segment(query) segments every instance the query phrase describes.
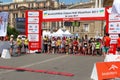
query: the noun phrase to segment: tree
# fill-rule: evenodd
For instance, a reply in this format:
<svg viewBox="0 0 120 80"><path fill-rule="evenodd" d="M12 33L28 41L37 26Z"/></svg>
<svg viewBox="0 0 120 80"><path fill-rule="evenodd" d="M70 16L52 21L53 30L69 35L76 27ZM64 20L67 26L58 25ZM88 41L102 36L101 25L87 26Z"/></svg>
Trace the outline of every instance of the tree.
<svg viewBox="0 0 120 80"><path fill-rule="evenodd" d="M7 28L7 34L9 37L12 33L14 36L15 37L16 37L20 34L19 33L16 29L9 26Z"/></svg>

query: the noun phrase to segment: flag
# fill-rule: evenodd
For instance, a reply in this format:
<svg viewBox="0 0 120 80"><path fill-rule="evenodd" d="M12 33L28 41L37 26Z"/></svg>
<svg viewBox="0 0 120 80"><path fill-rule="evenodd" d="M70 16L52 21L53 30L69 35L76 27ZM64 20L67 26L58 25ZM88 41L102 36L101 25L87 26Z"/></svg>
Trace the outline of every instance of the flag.
<svg viewBox="0 0 120 80"><path fill-rule="evenodd" d="M0 36L6 36L7 34L7 30L8 18L8 12L0 12Z"/></svg>
<svg viewBox="0 0 120 80"><path fill-rule="evenodd" d="M120 14L120 0L114 0L113 3L112 7L111 12L112 13Z"/></svg>

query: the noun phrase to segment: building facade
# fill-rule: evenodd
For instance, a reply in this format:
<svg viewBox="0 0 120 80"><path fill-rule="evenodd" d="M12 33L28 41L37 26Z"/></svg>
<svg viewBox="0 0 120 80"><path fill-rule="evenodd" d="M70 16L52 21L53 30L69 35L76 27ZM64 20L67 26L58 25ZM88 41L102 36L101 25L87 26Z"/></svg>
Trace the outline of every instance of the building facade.
<svg viewBox="0 0 120 80"><path fill-rule="evenodd" d="M17 26L16 26L16 22L17 18L25 18L25 11L28 10L51 10L64 9L68 8L66 9L74 9L89 8L93 8L102 7L102 2L99 0L99 2L96 2L96 0L92 0L89 2L80 3L68 5L66 5L63 3L58 3L57 1L53 0L26 0L22 1L24 0L14 0L14 2L12 3L4 3L6 4L1 3L0 6L0 11L8 11L9 13L9 25L12 27L19 27ZM76 34L77 34L81 37L85 36L83 35L88 35L90 37L103 36L104 34L105 21L97 21L91 20L93 21L78 21L80 22L80 26L77 27L73 26L64 26L64 22L63 21L57 22L43 22L42 27L43 30L51 31L52 32L58 30L59 28L68 29L71 33Z"/></svg>
<svg viewBox="0 0 120 80"><path fill-rule="evenodd" d="M57 1L49 0L45 1L47 0L38 1L40 0L36 1L37 0L28 0L30 1L25 0L27 1L23 0L14 0L14 2L10 3L1 3L0 6L0 11L5 11L9 12L9 25L12 27L17 27L16 24L16 20L19 20L16 18L25 18L25 11L28 10L49 10L47 9L52 10L58 9L59 5L58 7L58 2Z"/></svg>
<svg viewBox="0 0 120 80"><path fill-rule="evenodd" d="M108 7L112 6L113 2L113 0L103 0L103 5L104 7Z"/></svg>
<svg viewBox="0 0 120 80"><path fill-rule="evenodd" d="M95 37L104 36L105 21L101 21L97 20L99 21L92 20L90 21L80 21L80 26L79 27L75 27L73 28L72 26L71 31L73 33L78 33L80 37L82 37L86 35L88 35L89 39L91 37ZM100 2L100 0L99 1L97 0L97 4L96 5L96 0L91 0L90 2L80 3L73 5L72 5L67 8L72 9L87 8L101 8L102 6L102 2Z"/></svg>

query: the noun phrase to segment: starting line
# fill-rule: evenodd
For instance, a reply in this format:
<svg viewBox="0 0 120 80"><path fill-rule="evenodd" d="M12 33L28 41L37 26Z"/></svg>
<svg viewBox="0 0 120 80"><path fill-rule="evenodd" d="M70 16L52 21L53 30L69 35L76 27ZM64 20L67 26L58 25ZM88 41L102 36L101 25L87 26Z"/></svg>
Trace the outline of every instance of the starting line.
<svg viewBox="0 0 120 80"><path fill-rule="evenodd" d="M38 70L27 68L16 68L8 66L0 66L0 69L6 69L10 70L23 71L33 72L42 73L50 74L55 75L67 76L71 77L75 75L74 74L66 72L59 72L55 71L43 70Z"/></svg>

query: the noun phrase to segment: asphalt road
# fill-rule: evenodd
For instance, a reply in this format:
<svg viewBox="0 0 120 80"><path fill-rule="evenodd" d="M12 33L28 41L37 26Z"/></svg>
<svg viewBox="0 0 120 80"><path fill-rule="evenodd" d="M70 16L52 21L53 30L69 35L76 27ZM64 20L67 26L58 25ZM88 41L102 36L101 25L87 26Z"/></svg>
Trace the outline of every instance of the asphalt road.
<svg viewBox="0 0 120 80"><path fill-rule="evenodd" d="M7 41L0 41L0 55L2 53L3 49L9 49L10 47L9 42Z"/></svg>
<svg viewBox="0 0 120 80"><path fill-rule="evenodd" d="M25 71L8 70L6 69L0 69L0 80L93 80L90 77L91 75L94 63L103 61L103 57L101 56L81 56L83 55L78 56L72 55L50 54L25 54L27 55L22 55L18 57L13 57L10 59L4 59L0 58L0 66L10 66L15 68L18 67L24 68L28 68L36 70L45 70L49 71L64 72L71 73L75 75L71 77L69 76L57 75L42 73L33 72Z"/></svg>
<svg viewBox="0 0 120 80"><path fill-rule="evenodd" d="M15 68L29 68L35 70L44 70L58 72L65 72L74 74L74 76L70 77L71 76L57 75L50 74L44 73L33 72L25 71L18 71L14 70L2 69L0 67L0 80L91 80L90 78L92 71L94 63L103 61L103 57L101 56L84 56L80 55L78 56L74 55L56 54L36 54L32 53L34 54L28 54L22 55L18 57L13 57L10 59L6 59L0 58L0 66L9 66ZM2 50L5 49L9 49L9 42L0 41L0 53L2 53Z"/></svg>

